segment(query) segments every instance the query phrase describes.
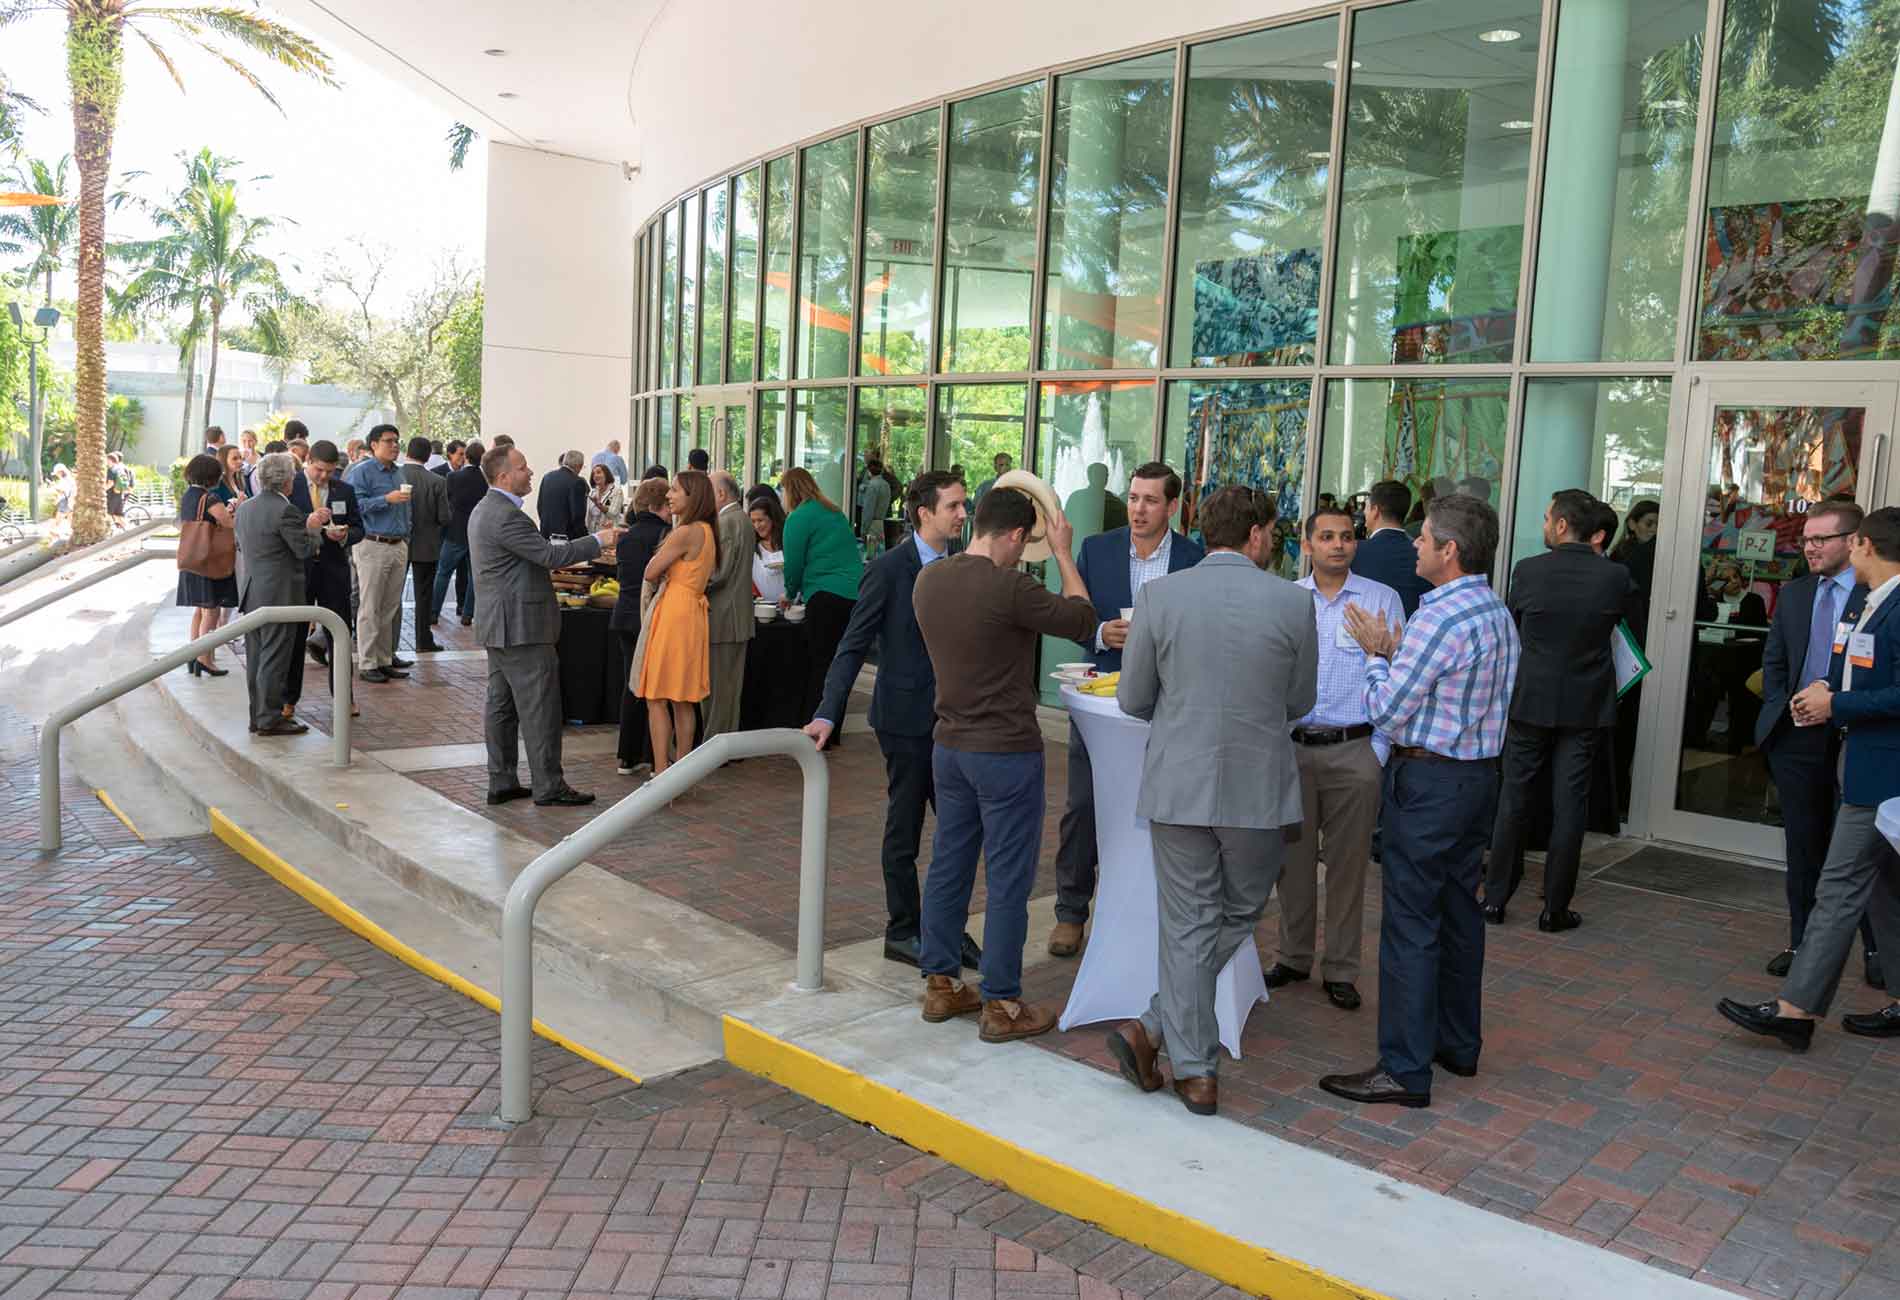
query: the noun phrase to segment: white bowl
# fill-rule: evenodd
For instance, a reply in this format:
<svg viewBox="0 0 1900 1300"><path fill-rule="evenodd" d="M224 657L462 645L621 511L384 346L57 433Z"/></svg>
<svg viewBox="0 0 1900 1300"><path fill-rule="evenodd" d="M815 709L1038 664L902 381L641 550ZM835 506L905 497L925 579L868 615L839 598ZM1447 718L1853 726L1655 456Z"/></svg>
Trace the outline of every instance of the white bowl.
<svg viewBox="0 0 1900 1300"><path fill-rule="evenodd" d="M1096 666L1093 661L1076 661L1078 662L1060 663L1056 666L1056 671L1060 673L1093 674L1096 670Z"/></svg>
<svg viewBox="0 0 1900 1300"><path fill-rule="evenodd" d="M772 605L754 606L754 616L756 621L763 623L768 623L777 619L779 612L776 606Z"/></svg>
<svg viewBox="0 0 1900 1300"><path fill-rule="evenodd" d="M804 620L806 612L804 606L796 604L786 607L783 611L784 618L790 623L799 623Z"/></svg>

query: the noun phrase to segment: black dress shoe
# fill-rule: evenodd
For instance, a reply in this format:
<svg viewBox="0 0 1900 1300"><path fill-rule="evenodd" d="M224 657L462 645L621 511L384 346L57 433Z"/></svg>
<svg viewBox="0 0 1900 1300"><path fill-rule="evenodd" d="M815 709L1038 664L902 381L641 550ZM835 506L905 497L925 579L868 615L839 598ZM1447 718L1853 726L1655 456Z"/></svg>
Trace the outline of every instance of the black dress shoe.
<svg viewBox="0 0 1900 1300"><path fill-rule="evenodd" d="M1478 1072L1476 1061L1468 1063L1460 1062L1443 1051L1435 1053L1433 1060L1436 1065L1459 1077L1468 1078L1475 1077Z"/></svg>
<svg viewBox="0 0 1900 1300"><path fill-rule="evenodd" d="M283 736L304 734L309 730L308 726L293 719L278 717L265 726L253 728L255 734L262 736Z"/></svg>
<svg viewBox="0 0 1900 1300"><path fill-rule="evenodd" d="M368 670L361 671L358 675L361 680L373 683L386 683L394 679L387 671L381 668L373 668Z"/></svg>
<svg viewBox="0 0 1900 1300"><path fill-rule="evenodd" d="M1877 951L1869 950L1864 954L1864 980L1871 987L1882 990L1886 988L1884 976Z"/></svg>
<svg viewBox="0 0 1900 1300"><path fill-rule="evenodd" d="M1422 1108L1430 1106L1430 1093L1408 1090L1380 1066L1375 1065L1369 1069L1353 1074L1323 1076L1318 1084L1327 1093L1361 1104L1394 1104L1410 1108Z"/></svg>
<svg viewBox="0 0 1900 1300"><path fill-rule="evenodd" d="M1577 912L1566 909L1555 913L1548 911L1541 913L1538 920L1538 930L1549 933L1558 933L1579 927L1582 923L1582 917Z"/></svg>
<svg viewBox="0 0 1900 1300"><path fill-rule="evenodd" d="M1793 1051L1806 1052L1809 1048L1816 1024L1815 1020L1779 1016L1775 1001L1758 1004L1747 1004L1723 997L1717 1004L1718 1011L1733 1023L1756 1034L1779 1039Z"/></svg>
<svg viewBox="0 0 1900 1300"><path fill-rule="evenodd" d="M490 791L486 797L486 801L489 806L495 806L507 803L514 800L531 797L531 790L517 785L497 791Z"/></svg>
<svg viewBox="0 0 1900 1300"><path fill-rule="evenodd" d="M1504 905L1487 905L1482 908L1485 922L1491 925L1502 925L1506 917L1506 910Z"/></svg>
<svg viewBox="0 0 1900 1300"><path fill-rule="evenodd" d="M314 641L309 641L306 647L307 654L313 661L321 666L328 666L328 653L322 645Z"/></svg>
<svg viewBox="0 0 1900 1300"><path fill-rule="evenodd" d="M584 806L594 802L596 797L592 792L581 792L567 786L563 787L547 798L535 798L534 802L536 806Z"/></svg>
<svg viewBox="0 0 1900 1300"><path fill-rule="evenodd" d="M384 666L381 670L387 678L393 680L406 679L411 675L402 668L393 664Z"/></svg>
<svg viewBox="0 0 1900 1300"><path fill-rule="evenodd" d="M1841 1023L1845 1032L1868 1037L1891 1037L1900 1036L1900 1002L1894 1002L1873 1013L1843 1015Z"/></svg>
<svg viewBox="0 0 1900 1300"><path fill-rule="evenodd" d="M1790 971L1795 955L1795 949L1784 950L1769 961L1765 967L1766 973L1778 978L1785 977Z"/></svg>
<svg viewBox="0 0 1900 1300"><path fill-rule="evenodd" d="M417 654L440 652L445 648L434 641L420 642L416 647Z"/></svg>
<svg viewBox="0 0 1900 1300"><path fill-rule="evenodd" d="M413 661L404 659L398 656L392 655L391 666L400 669L408 669L414 666Z"/></svg>
<svg viewBox="0 0 1900 1300"><path fill-rule="evenodd" d="M473 615L460 615L459 621L461 625L466 627L472 625L473 619Z"/></svg>
<svg viewBox="0 0 1900 1300"><path fill-rule="evenodd" d="M1291 983L1307 981L1310 977L1310 971L1300 971L1277 962L1264 974L1264 982L1268 988L1280 988Z"/></svg>
<svg viewBox="0 0 1900 1300"><path fill-rule="evenodd" d="M1351 982L1337 981L1323 981L1323 988L1331 1003L1342 1010L1352 1011L1359 1009L1362 1004L1362 997Z"/></svg>
<svg viewBox="0 0 1900 1300"><path fill-rule="evenodd" d="M216 678L229 675L230 670L219 668L206 664L200 664L199 670L202 675Z"/></svg>
<svg viewBox="0 0 1900 1300"><path fill-rule="evenodd" d="M909 938L899 939L885 939L883 953L883 959L921 968L921 940L914 936Z"/></svg>
<svg viewBox="0 0 1900 1300"><path fill-rule="evenodd" d="M962 967L970 969L980 969L982 958L982 950L975 940L966 932L962 938L960 950L960 960Z"/></svg>

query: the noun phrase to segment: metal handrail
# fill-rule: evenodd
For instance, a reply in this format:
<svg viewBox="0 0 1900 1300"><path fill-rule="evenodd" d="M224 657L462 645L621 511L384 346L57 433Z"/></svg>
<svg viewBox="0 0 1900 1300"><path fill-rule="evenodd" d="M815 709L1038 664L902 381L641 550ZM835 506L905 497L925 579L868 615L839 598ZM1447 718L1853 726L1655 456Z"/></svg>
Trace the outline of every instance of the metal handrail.
<svg viewBox="0 0 1900 1300"><path fill-rule="evenodd" d="M735 759L781 755L796 759L803 775L796 989L815 993L823 988L823 938L828 832L829 775L827 765L810 738L799 731L785 728L721 734L704 742L665 771L541 854L516 877L506 896L502 918L502 1092L500 1119L520 1123L532 1118L533 914L543 893L583 861L726 763Z"/></svg>
<svg viewBox="0 0 1900 1300"><path fill-rule="evenodd" d="M268 607L251 612L104 685L52 713L42 727L40 738L40 842L42 850L53 853L61 847L60 746L64 727L93 710L258 627L279 623L319 622L331 632L333 639L334 688L332 729L334 748L333 763L341 768L350 766L351 638L346 622L334 612L315 605Z"/></svg>

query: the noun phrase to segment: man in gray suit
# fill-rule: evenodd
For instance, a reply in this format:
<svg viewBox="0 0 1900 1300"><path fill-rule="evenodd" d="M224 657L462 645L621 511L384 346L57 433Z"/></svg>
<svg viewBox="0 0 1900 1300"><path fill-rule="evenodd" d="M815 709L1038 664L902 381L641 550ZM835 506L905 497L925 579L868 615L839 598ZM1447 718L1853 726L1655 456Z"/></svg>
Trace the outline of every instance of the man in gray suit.
<svg viewBox="0 0 1900 1300"><path fill-rule="evenodd" d="M1300 824L1303 800L1290 726L1314 707L1317 694L1317 636L1310 595L1264 569L1273 556L1275 508L1270 496L1235 485L1213 493L1200 514L1208 555L1199 565L1151 581L1140 588L1123 660L1116 700L1125 713L1152 721L1136 813L1150 822L1159 906L1159 990L1145 1013L1110 1032L1107 1043L1125 1078L1147 1092L1162 1086L1155 1059L1164 1042L1174 1068L1174 1089L1191 1113L1209 1115L1216 1111L1218 1035L1214 996L1217 976L1240 945L1250 941L1283 866L1284 830ZM1210 647L1245 647L1240 653L1210 653Z"/></svg>
<svg viewBox="0 0 1900 1300"><path fill-rule="evenodd" d="M245 613L272 606L305 605L305 562L318 550L318 530L330 521L330 510L322 507L304 516L291 505L287 495L296 473L296 461L286 453L264 455L256 468L257 494L241 503L235 517L240 610ZM297 656L297 627L288 623L269 625L246 633L246 670L251 732L258 735L296 735L308 730L307 726L284 714L285 685L290 667Z"/></svg>
<svg viewBox="0 0 1900 1300"><path fill-rule="evenodd" d="M704 716L704 733L707 738L738 729L747 643L754 634L755 620L752 614L751 562L757 538L747 512L742 508L740 485L730 473L717 470L710 475L718 512L719 564L708 582L711 694Z"/></svg>
<svg viewBox="0 0 1900 1300"><path fill-rule="evenodd" d="M437 564L441 551L443 531L452 518L446 478L428 470L432 444L424 437L412 437L407 444L407 460L400 471L412 490L408 556L414 593L415 650L419 653L437 652L442 649L432 636L432 604Z"/></svg>
<svg viewBox="0 0 1900 1300"><path fill-rule="evenodd" d="M548 542L522 508L534 475L524 456L511 446L493 448L483 458L482 471L491 489L471 514L468 527L471 560L482 599L475 614L475 629L487 653L489 669L485 719L489 806L530 795L518 780L519 733L525 729L536 805L578 806L593 802L594 794L578 792L566 784L562 767L558 661L559 609L548 573L553 569L595 558L623 531L611 528L567 542Z"/></svg>

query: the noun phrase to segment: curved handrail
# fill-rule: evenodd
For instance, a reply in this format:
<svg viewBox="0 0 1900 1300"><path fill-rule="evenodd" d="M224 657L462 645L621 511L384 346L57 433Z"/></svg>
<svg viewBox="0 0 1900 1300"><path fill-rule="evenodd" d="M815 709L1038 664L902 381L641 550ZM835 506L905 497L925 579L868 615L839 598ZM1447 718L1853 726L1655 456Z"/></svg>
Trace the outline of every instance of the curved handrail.
<svg viewBox="0 0 1900 1300"><path fill-rule="evenodd" d="M721 734L704 742L665 771L538 856L516 877L506 896L502 918L502 1092L500 1119L518 1123L532 1118L533 915L543 893L583 861L726 763L741 758L786 755L798 761L803 777L796 987L801 991L818 992L823 986L823 938L828 830L829 775L827 765L810 738L798 730L785 728Z"/></svg>
<svg viewBox="0 0 1900 1300"><path fill-rule="evenodd" d="M258 627L278 623L321 622L333 636L334 689L332 729L334 746L333 763L340 767L349 767L352 677L350 670L351 636L345 621L336 612L316 606L272 606L244 614L233 622L158 657L150 663L101 686L50 714L42 727L40 737L40 843L42 851L53 852L60 848L60 744L64 727L89 712Z"/></svg>

